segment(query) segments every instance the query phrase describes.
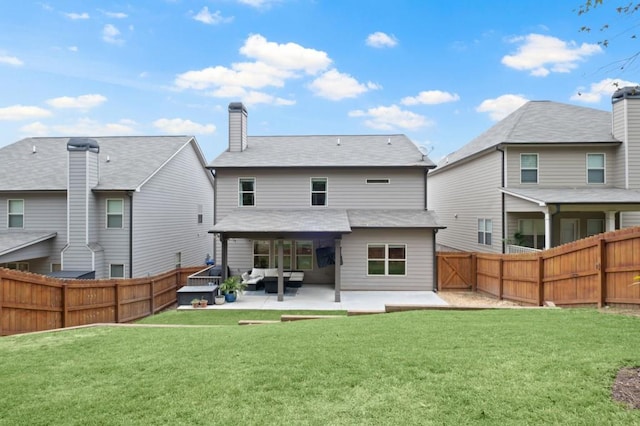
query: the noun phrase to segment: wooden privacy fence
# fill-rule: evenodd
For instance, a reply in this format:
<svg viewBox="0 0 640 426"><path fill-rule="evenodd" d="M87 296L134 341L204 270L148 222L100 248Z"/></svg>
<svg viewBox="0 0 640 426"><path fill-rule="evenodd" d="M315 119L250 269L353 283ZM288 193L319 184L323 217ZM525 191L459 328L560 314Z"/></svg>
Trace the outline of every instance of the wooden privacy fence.
<svg viewBox="0 0 640 426"><path fill-rule="evenodd" d="M177 291L187 280L187 276L201 269L203 267L180 268L155 276L135 279L101 280L63 280L35 274L0 268L0 336L98 323L125 323L151 315L177 302Z"/></svg>
<svg viewBox="0 0 640 426"><path fill-rule="evenodd" d="M466 289L485 292L499 298L540 306L547 300L559 305L596 305L600 307L607 305L640 305L640 285L633 285L635 276L640 275L640 226L597 235L537 253L521 254L502 254L443 252L437 253L438 281L438 290Z"/></svg>

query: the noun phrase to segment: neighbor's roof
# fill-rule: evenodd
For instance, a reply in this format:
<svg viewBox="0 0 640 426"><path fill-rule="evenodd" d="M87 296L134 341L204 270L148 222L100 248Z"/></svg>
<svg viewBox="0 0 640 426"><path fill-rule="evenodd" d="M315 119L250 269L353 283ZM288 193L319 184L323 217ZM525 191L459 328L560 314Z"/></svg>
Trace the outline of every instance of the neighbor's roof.
<svg viewBox="0 0 640 426"><path fill-rule="evenodd" d="M131 137L92 137L99 145L99 182L96 190L134 190L139 188L173 156L190 143L193 144L203 168L207 163L193 136L133 136ZM67 190L67 147L68 137L43 137L41 138L26 138L0 149L0 191Z"/></svg>
<svg viewBox="0 0 640 426"><path fill-rule="evenodd" d="M500 188L502 192L543 205L552 204L640 204L640 191L620 188L514 188Z"/></svg>
<svg viewBox="0 0 640 426"><path fill-rule="evenodd" d="M349 222L352 228L445 228L437 223L438 219L433 211L426 210L392 209L388 210L364 209L348 209Z"/></svg>
<svg viewBox="0 0 640 426"><path fill-rule="evenodd" d="M9 231L0 232L0 256L2 256L12 252L41 242L56 237L57 233L49 231L21 231L17 232Z"/></svg>
<svg viewBox="0 0 640 426"><path fill-rule="evenodd" d="M246 167L315 167L394 166L435 167L434 163L405 135L396 134L394 135L329 135L307 136L249 136L246 150L242 152L233 152L225 151L209 164L210 168Z"/></svg>
<svg viewBox="0 0 640 426"><path fill-rule="evenodd" d="M438 163L438 167L434 172L493 147L503 144L562 144L585 143L621 143L612 136L611 113L606 111L549 101L530 101L458 150L450 154Z"/></svg>
<svg viewBox="0 0 640 426"><path fill-rule="evenodd" d="M383 210L369 209L326 209L322 208L314 209L275 209L237 208L216 224L210 232L219 233L350 233L353 228L443 228L437 221L435 214L431 211L408 209Z"/></svg>

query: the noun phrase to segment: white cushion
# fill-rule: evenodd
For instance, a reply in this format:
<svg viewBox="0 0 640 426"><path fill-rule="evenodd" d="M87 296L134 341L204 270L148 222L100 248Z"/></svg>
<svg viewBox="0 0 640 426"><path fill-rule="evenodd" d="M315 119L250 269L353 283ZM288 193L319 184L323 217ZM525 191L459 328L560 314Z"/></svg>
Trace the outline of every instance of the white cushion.
<svg viewBox="0 0 640 426"><path fill-rule="evenodd" d="M279 269L275 268L264 269L264 276L269 277L279 276L278 275L278 270Z"/></svg>
<svg viewBox="0 0 640 426"><path fill-rule="evenodd" d="M290 280L298 281L302 281L304 278L304 273L302 272L292 272L291 275Z"/></svg>
<svg viewBox="0 0 640 426"><path fill-rule="evenodd" d="M253 268L251 273L250 276L253 277L257 277L259 276L264 277L265 275L264 269L260 268Z"/></svg>
<svg viewBox="0 0 640 426"><path fill-rule="evenodd" d="M250 278L250 276L248 272L243 272L245 273L242 273L241 277L243 282L247 282Z"/></svg>

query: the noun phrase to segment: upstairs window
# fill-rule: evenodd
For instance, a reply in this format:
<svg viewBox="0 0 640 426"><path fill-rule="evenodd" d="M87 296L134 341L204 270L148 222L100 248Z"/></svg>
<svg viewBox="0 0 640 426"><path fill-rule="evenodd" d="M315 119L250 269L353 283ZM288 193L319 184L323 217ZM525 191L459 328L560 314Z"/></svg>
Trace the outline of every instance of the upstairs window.
<svg viewBox="0 0 640 426"><path fill-rule="evenodd" d="M255 206L255 178L239 178L239 206Z"/></svg>
<svg viewBox="0 0 640 426"><path fill-rule="evenodd" d="M311 178L311 206L327 206L327 178Z"/></svg>
<svg viewBox="0 0 640 426"><path fill-rule="evenodd" d="M605 154L587 154L587 182L590 184L605 184Z"/></svg>
<svg viewBox="0 0 640 426"><path fill-rule="evenodd" d="M123 226L124 200L120 199L106 199L106 220L107 228L122 228Z"/></svg>
<svg viewBox="0 0 640 426"><path fill-rule="evenodd" d="M8 228L24 228L24 200L9 199L8 202Z"/></svg>
<svg viewBox="0 0 640 426"><path fill-rule="evenodd" d="M521 154L520 159L520 167L521 183L538 183L538 154Z"/></svg>
<svg viewBox="0 0 640 426"><path fill-rule="evenodd" d="M492 219L478 219L478 244L487 245L492 245Z"/></svg>

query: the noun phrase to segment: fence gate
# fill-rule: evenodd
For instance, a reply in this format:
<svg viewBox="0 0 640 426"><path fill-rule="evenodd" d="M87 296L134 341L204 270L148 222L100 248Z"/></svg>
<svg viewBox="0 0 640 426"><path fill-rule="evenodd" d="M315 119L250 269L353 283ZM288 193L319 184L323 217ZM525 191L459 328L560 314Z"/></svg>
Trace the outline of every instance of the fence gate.
<svg viewBox="0 0 640 426"><path fill-rule="evenodd" d="M437 252L437 258L438 278L437 286L438 290L468 290L474 287L473 282L475 275L473 257L473 253L451 252Z"/></svg>

